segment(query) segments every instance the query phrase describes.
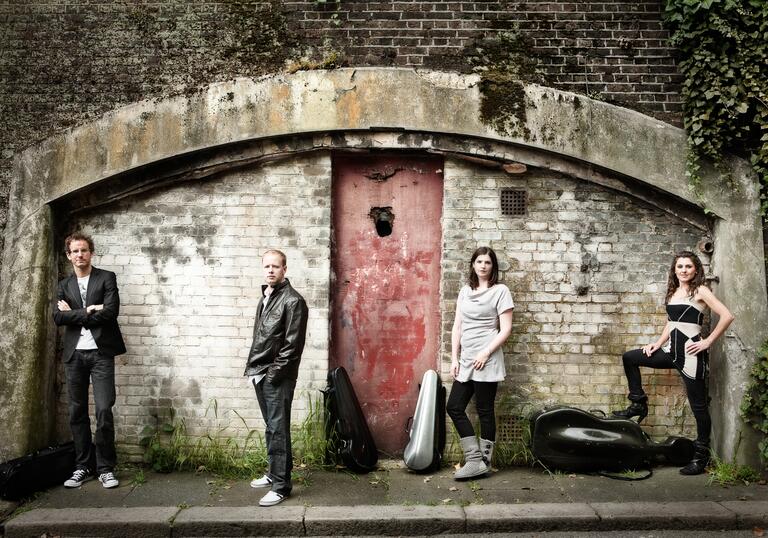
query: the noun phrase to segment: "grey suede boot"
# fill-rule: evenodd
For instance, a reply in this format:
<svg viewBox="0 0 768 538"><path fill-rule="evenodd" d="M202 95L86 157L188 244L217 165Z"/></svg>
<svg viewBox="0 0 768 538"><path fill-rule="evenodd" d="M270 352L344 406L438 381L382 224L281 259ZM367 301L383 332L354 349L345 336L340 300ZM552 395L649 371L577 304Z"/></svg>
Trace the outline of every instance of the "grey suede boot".
<svg viewBox="0 0 768 538"><path fill-rule="evenodd" d="M460 438L461 447L464 453L465 460L465 464L454 474L454 478L458 480L471 478L484 475L488 470L488 468L483 460L483 456L476 436Z"/></svg>
<svg viewBox="0 0 768 538"><path fill-rule="evenodd" d="M483 439L480 439L480 448L484 462L488 468L488 470L491 470L491 465L494 448L495 442Z"/></svg>

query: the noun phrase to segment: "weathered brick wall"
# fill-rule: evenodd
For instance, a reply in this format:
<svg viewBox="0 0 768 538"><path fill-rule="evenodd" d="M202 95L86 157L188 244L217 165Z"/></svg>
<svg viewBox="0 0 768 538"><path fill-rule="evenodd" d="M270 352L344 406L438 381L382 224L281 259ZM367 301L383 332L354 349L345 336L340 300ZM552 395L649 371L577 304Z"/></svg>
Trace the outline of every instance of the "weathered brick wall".
<svg viewBox="0 0 768 538"><path fill-rule="evenodd" d="M217 179L161 189L80 215L67 224L93 233L97 246L95 265L117 272L122 300L120 320L129 352L117 359L117 430L121 451L137 458L143 428L167 421L170 408L186 421L189 434L245 435L245 426L232 410L242 415L248 428L263 430L256 399L242 376L261 282L260 252L272 245L287 251L290 280L306 296L310 309L310 327L293 416L295 423L307 415L310 397L318 398L327 374L330 267L330 159L325 152L277 164L227 173ZM500 437L507 435L516 417L534 408L556 403L608 410L624 406L626 389L620 353L654 339L664 325L662 299L671 251L695 245L700 233L668 214L625 195L540 169L514 176L450 159L445 162L444 187L441 334L443 377L449 382L450 334L457 292L465 278L469 255L478 245L489 244L498 252L504 280L510 287L516 304L512 337L505 346L508 374L499 397ZM691 431L693 424L677 372L662 371L644 374L652 408L648 422L654 435ZM527 216L503 217L500 212L500 188L525 189L529 195ZM60 375L60 434L67 438L65 383Z"/></svg>
<svg viewBox="0 0 768 538"><path fill-rule="evenodd" d="M0 228L5 227L11 156L33 143L127 103L189 91L201 85L240 76L256 76L285 69L287 64L316 65L338 53L338 61L349 65L406 66L465 71L478 64L512 62L509 52L498 48L499 32L513 33L522 56L534 62L549 85L618 102L676 124L679 120L679 75L661 23L662 0L612 1L521 1L469 2L311 1L297 2L141 0L54 0L8 1L0 4L0 113L4 119L0 135Z"/></svg>
<svg viewBox="0 0 768 538"><path fill-rule="evenodd" d="M608 1L558 1L544 0L522 1L499 0L495 1L391 1L284 2L291 21L295 21L303 41L341 45L351 65L390 65L468 70L475 61L468 58L486 55L491 63L497 53L508 59L511 51L492 50L494 38L501 32L513 32L521 38L516 44L537 60L548 83L557 88L599 96L674 122L680 110L679 85L681 81L661 16L663 2L651 0L630 2Z"/></svg>
<svg viewBox="0 0 768 538"><path fill-rule="evenodd" d="M520 176L490 171L450 160L445 167L443 308L443 338L444 377L450 364L450 332L458 289L466 279L469 257L476 246L489 244L498 254L504 282L510 287L516 305L512 335L504 348L508 371L497 413L513 418L541 405L563 404L607 410L626 407L626 383L621 362L622 352L652 342L660 333L666 320L662 303L672 253L683 248L693 249L701 232L658 209L602 187L544 171L531 170ZM663 435L691 429L693 424L682 384L676 371L643 372L651 407L648 421L652 433ZM528 192L528 214L524 217L508 217L500 215L499 189L521 189Z"/></svg>
<svg viewBox="0 0 768 538"><path fill-rule="evenodd" d="M195 182L156 191L90 212L68 223L93 235L96 245L95 266L116 271L122 304L119 321L129 351L116 359L117 402L115 408L118 440L122 450L136 455L144 426L156 427L168 421L171 408L185 421L189 435L217 434L245 437L245 427L264 430L253 388L248 386L242 372L252 339L253 322L262 284L261 253L271 247L282 249L288 256L288 279L305 298L310 310L308 334L293 410L294 422L307 416L310 397L319 402L328 367L328 291L330 272L330 157L321 153L305 158L230 173L208 182ZM59 384L61 390L59 428L62 437L67 438L66 387L60 371ZM62 263L62 273L69 273L72 267ZM239 413L245 424L232 411Z"/></svg>

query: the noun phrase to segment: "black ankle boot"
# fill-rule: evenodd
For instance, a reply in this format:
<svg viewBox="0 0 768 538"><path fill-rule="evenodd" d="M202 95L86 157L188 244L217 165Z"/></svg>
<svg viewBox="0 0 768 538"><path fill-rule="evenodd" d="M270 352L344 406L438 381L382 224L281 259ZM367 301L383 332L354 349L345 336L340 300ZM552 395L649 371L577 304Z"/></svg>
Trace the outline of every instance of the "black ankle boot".
<svg viewBox="0 0 768 538"><path fill-rule="evenodd" d="M640 401L635 401L631 402L630 406L623 410L615 411L611 412L615 416L630 419L636 416L638 417L637 422L640 423L648 414L648 407L647 400Z"/></svg>
<svg viewBox="0 0 768 538"><path fill-rule="evenodd" d="M710 460L710 450L708 444L696 441L694 443L694 454L692 459L685 467L681 468L679 472L684 475L696 475L704 473Z"/></svg>

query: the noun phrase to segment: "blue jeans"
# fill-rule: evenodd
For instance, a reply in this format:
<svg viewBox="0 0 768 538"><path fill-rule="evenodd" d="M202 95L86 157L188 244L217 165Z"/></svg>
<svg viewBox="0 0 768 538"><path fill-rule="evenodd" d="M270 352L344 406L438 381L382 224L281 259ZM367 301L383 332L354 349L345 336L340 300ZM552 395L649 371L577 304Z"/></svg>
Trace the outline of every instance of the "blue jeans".
<svg viewBox="0 0 768 538"><path fill-rule="evenodd" d="M292 402L296 381L289 379L284 379L277 385L273 385L263 378L255 387L257 397L261 412L266 424L265 434L269 466L267 476L272 482L272 491L287 496L292 491L291 472L293 467L291 443L290 420Z"/></svg>
<svg viewBox="0 0 768 538"><path fill-rule="evenodd" d="M64 364L69 398L68 406L70 425L76 452L76 469L89 470L94 471L91 467L95 452L96 470L99 474L113 471L116 464L114 421L112 411L115 401L114 357L103 355L96 350L76 350L70 361ZM96 431L92 442L89 412L89 382L93 383L93 389L96 419Z"/></svg>

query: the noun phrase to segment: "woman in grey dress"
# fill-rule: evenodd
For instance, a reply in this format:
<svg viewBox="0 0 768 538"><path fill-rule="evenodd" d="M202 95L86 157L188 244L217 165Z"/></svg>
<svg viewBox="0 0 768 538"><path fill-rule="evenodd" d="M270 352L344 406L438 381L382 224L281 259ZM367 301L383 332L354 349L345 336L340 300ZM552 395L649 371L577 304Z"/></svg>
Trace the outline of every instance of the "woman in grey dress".
<svg viewBox="0 0 768 538"><path fill-rule="evenodd" d="M498 283L498 266L496 254L490 247L480 247L471 256L468 283L459 291L452 333L452 352L451 371L454 381L447 404L447 410L460 437L465 463L453 476L457 479L466 479L485 475L490 468L496 431L494 406L498 383L506 378L503 353L501 348L511 331L514 304L509 289L503 284ZM465 411L473 395L480 423L480 442Z"/></svg>

